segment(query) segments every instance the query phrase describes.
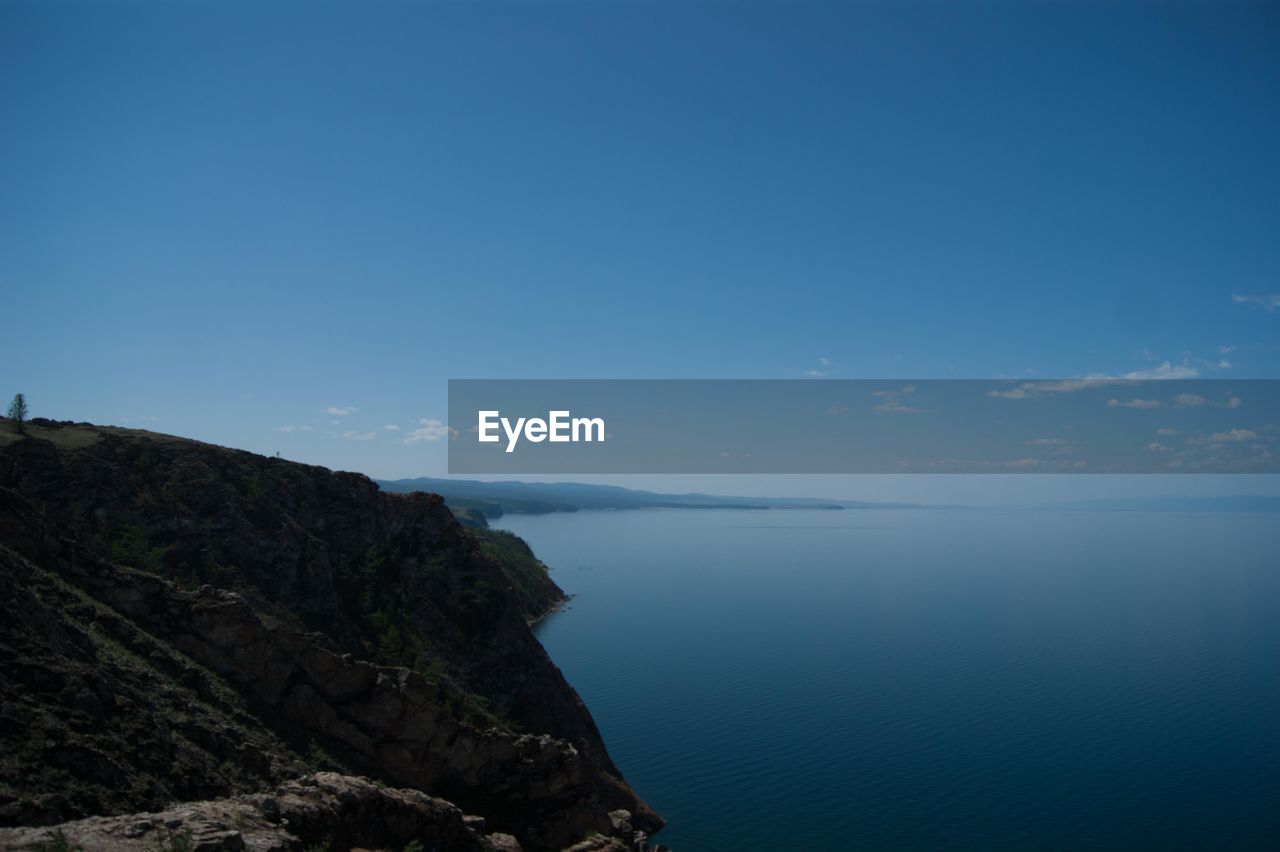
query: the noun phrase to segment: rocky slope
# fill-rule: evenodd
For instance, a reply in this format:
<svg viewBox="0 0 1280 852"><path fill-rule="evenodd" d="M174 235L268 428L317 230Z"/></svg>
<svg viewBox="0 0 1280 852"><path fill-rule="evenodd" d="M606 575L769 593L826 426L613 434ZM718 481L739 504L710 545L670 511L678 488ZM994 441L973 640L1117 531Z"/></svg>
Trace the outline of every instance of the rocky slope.
<svg viewBox="0 0 1280 852"><path fill-rule="evenodd" d="M54 846L120 852L142 848L187 848L193 850L286 850L322 847L376 846L399 849L416 842L427 848L479 852L513 852L522 848L511 835L487 833L484 819L466 816L451 803L413 790L381 787L366 780L332 773L317 773L285 784L269 792L220 800L188 803L157 812L82 819L53 828L0 829L0 848L38 848Z"/></svg>
<svg viewBox="0 0 1280 852"><path fill-rule="evenodd" d="M264 790L320 768L359 774L449 800L531 850L567 847L598 833L632 843L660 827L662 822L628 787L612 764L587 710L533 637L526 622L564 597L521 541L477 542L432 494L387 495L366 478L147 433L35 420L24 439L7 432L0 441L0 586L17 615L0 629L0 745L0 824L46 825L76 817L159 810L168 804Z"/></svg>

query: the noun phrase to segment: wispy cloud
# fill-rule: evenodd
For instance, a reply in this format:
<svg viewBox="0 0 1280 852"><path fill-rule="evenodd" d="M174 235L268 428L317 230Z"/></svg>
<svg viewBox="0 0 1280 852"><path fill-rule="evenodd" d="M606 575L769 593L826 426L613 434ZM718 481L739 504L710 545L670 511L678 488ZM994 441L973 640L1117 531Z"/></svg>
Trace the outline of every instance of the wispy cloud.
<svg viewBox="0 0 1280 852"><path fill-rule="evenodd" d="M418 421L420 425L405 436L401 443L407 445L411 445L423 442L433 442L450 436L454 433L447 425L436 419L423 418Z"/></svg>
<svg viewBox="0 0 1280 852"><path fill-rule="evenodd" d="M312 427L308 425L286 425L282 426L274 427L273 431L285 433L312 431Z"/></svg>
<svg viewBox="0 0 1280 852"><path fill-rule="evenodd" d="M803 376L811 378L823 378L829 376L829 369L833 363L831 359L825 356L820 356L816 359L821 369L817 368L806 369L802 373Z"/></svg>
<svg viewBox="0 0 1280 852"><path fill-rule="evenodd" d="M1203 396L1187 393L1175 395L1167 405L1158 400L1137 398L1126 401L1113 398L1108 401L1107 406L1114 408L1151 409L1166 407L1171 408L1187 408L1202 407L1208 405L1221 408L1239 408L1242 403L1238 397L1230 396L1223 402L1212 403Z"/></svg>
<svg viewBox="0 0 1280 852"><path fill-rule="evenodd" d="M915 414L923 413L926 409L908 405L901 401L900 397L913 395L916 390L915 385L907 385L898 390L887 390L873 391L872 395L886 400L873 408L874 412L881 413Z"/></svg>
<svg viewBox="0 0 1280 852"><path fill-rule="evenodd" d="M1133 371L1124 374L1122 378L1129 380L1170 380L1194 378L1199 376L1199 371L1193 367L1185 364L1175 366L1166 360L1156 367Z"/></svg>
<svg viewBox="0 0 1280 852"><path fill-rule="evenodd" d="M344 439L360 441L367 441L376 438L377 433L372 431L366 432L347 431L341 435Z"/></svg>
<svg viewBox="0 0 1280 852"><path fill-rule="evenodd" d="M1185 363L1176 365L1166 359L1158 365L1117 375L1096 373L1076 378L1057 380L1039 380L1022 382L1014 388L988 390L987 396L992 398L1015 399L1024 399L1051 394L1076 392L1089 389L1152 380L1171 380L1197 378L1200 374L1197 368Z"/></svg>
<svg viewBox="0 0 1280 852"><path fill-rule="evenodd" d="M384 425L383 429L387 431L400 431L401 426L393 424L387 424L389 425Z"/></svg>
<svg viewBox="0 0 1280 852"><path fill-rule="evenodd" d="M1070 456L1079 452L1079 447L1075 441L1068 439L1052 437L1043 437L1024 441L1023 446L1036 447L1042 447L1048 449L1053 456Z"/></svg>
<svg viewBox="0 0 1280 852"><path fill-rule="evenodd" d="M325 413L334 416L344 416L356 413L359 409L355 407L350 407L330 406L325 409Z"/></svg>
<svg viewBox="0 0 1280 852"><path fill-rule="evenodd" d="M1235 443L1247 441L1257 440L1258 436L1254 431L1247 429L1239 428L1235 428L1228 431L1215 433L1209 436L1208 441L1211 444L1218 444L1231 442Z"/></svg>
<svg viewBox="0 0 1280 852"><path fill-rule="evenodd" d="M1237 304L1242 304L1259 308L1268 312L1274 312L1280 309L1280 293L1270 293L1266 294L1233 294L1232 301Z"/></svg>
<svg viewBox="0 0 1280 852"><path fill-rule="evenodd" d="M873 391L872 395L880 397L893 398L903 395L910 395L915 393L916 389L915 385L907 385L898 390L885 390Z"/></svg>
<svg viewBox="0 0 1280 852"><path fill-rule="evenodd" d="M1061 380L1041 380L1024 382L1014 388L1003 390L992 389L987 392L987 396L994 398L1013 399L1024 399L1046 394L1067 393L1124 383L1119 377L1100 375L1092 375L1087 377Z"/></svg>
<svg viewBox="0 0 1280 852"><path fill-rule="evenodd" d="M1047 459L1023 458L1008 460L968 459L947 458L929 461L918 466L919 469L952 472L988 472L992 470L1063 472L1082 470L1089 465L1085 460L1075 459Z"/></svg>
<svg viewBox="0 0 1280 852"><path fill-rule="evenodd" d="M913 414L924 413L926 409L907 405L897 400L891 400L875 406L873 410L878 413L888 413Z"/></svg>
<svg viewBox="0 0 1280 852"><path fill-rule="evenodd" d="M992 398L1015 399L1021 399L1029 397L1033 394L1026 388L1015 388L1008 390L997 390L993 389L988 391L987 395Z"/></svg>

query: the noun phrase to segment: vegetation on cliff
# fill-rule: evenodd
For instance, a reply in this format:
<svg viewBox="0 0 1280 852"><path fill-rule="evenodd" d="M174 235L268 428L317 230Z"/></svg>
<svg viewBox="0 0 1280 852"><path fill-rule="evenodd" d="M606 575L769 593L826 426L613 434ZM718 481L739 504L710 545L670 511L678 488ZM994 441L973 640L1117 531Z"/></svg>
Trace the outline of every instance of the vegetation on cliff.
<svg viewBox="0 0 1280 852"><path fill-rule="evenodd" d="M449 799L532 849L565 847L594 832L616 834L614 811L626 810L628 831L652 832L662 823L621 780L585 707L533 637L527 623L564 599L544 567L514 535L463 528L435 494L385 495L367 478L150 433L34 420L23 437L7 430L0 439L0 581L22 612L0 631L1 721L0 824L47 824L75 817L156 809L167 803L258 791L318 769L360 774Z"/></svg>

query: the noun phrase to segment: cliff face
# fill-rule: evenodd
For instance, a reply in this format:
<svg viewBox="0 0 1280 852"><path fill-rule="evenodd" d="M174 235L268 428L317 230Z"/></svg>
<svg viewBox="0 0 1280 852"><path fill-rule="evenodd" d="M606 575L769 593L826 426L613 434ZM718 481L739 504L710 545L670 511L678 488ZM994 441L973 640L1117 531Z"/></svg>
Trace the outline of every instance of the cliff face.
<svg viewBox="0 0 1280 852"><path fill-rule="evenodd" d="M629 812L627 831L653 832L662 822L621 780L586 709L532 636L526 620L564 597L521 542L478 543L432 494L383 495L369 479L163 436L36 421L23 440L8 434L0 450L0 542L0 581L9 600L23 600L23 617L4 626L0 670L5 683L3 768L0 820L11 825L156 808L169 799L187 800L263 789L314 768L355 772L451 800L532 849L565 847L592 833L619 834L617 810ZM45 746L28 735L45 723Z"/></svg>

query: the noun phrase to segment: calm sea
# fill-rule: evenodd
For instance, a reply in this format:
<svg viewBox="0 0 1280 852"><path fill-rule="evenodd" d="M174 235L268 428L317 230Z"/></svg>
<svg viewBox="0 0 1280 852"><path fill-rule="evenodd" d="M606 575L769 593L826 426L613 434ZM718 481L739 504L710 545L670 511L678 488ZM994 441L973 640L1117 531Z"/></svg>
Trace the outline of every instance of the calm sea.
<svg viewBox="0 0 1280 852"><path fill-rule="evenodd" d="M1280 516L1068 512L660 510L509 516L500 524L526 538L575 600L540 627L539 637L592 710L615 760L634 786L670 822L659 838L681 851L993 848L1280 848Z"/></svg>

